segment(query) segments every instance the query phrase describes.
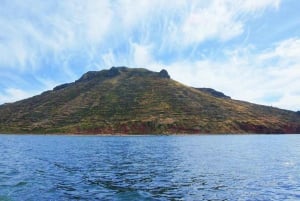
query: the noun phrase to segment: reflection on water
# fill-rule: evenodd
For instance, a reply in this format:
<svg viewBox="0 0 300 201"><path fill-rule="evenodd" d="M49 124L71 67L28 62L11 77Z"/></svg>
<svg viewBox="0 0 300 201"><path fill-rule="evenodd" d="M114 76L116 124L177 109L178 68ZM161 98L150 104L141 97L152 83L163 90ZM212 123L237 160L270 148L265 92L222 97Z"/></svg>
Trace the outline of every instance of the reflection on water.
<svg viewBox="0 0 300 201"><path fill-rule="evenodd" d="M285 135L273 136L269 135L201 136L177 136L117 137L41 136L0 135L0 200L295 200L300 199L300 135Z"/></svg>

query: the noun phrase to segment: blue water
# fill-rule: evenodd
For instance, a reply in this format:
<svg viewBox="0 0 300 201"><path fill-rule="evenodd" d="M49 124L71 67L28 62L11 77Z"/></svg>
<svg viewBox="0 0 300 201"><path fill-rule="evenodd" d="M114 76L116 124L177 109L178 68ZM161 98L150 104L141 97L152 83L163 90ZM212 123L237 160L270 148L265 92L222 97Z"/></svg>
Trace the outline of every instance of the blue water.
<svg viewBox="0 0 300 201"><path fill-rule="evenodd" d="M173 136L121 137L67 136L0 135L0 200L116 200L273 200L300 200L300 135L267 135Z"/></svg>

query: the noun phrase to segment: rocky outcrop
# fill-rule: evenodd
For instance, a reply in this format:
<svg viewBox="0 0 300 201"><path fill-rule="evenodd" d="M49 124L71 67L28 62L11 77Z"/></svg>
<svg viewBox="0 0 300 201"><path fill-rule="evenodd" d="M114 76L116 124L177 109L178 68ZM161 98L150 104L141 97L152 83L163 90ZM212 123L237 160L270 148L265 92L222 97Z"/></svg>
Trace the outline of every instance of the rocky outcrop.
<svg viewBox="0 0 300 201"><path fill-rule="evenodd" d="M86 73L81 76L79 80L78 78L77 82L76 80L75 83L80 82L84 82L89 81L98 76L99 72L97 71L90 71Z"/></svg>
<svg viewBox="0 0 300 201"><path fill-rule="evenodd" d="M215 90L211 88L194 88L202 92L207 93L215 97L220 98L230 99L231 97L226 95L223 93Z"/></svg>
<svg viewBox="0 0 300 201"><path fill-rule="evenodd" d="M168 73L165 69L161 70L159 73L159 77L164 78L170 79L170 75Z"/></svg>
<svg viewBox="0 0 300 201"><path fill-rule="evenodd" d="M54 91L60 90L65 88L71 85L73 83L69 83L65 84L59 85L53 88Z"/></svg>

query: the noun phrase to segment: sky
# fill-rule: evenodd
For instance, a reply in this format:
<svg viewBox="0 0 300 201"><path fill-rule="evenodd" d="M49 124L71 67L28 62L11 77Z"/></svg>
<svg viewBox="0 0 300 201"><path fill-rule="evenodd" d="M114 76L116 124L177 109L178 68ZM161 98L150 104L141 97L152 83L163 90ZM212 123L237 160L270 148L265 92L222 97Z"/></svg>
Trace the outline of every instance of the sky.
<svg viewBox="0 0 300 201"><path fill-rule="evenodd" d="M87 71L107 69L113 66L122 66L147 68L154 71L167 70L173 79L193 87L209 87L221 91L235 99L296 111L300 110L300 0L137 0L53 0L49 1L41 0L1 0L0 17L0 103L12 102L36 95L46 90L50 90L57 85L74 81Z"/></svg>

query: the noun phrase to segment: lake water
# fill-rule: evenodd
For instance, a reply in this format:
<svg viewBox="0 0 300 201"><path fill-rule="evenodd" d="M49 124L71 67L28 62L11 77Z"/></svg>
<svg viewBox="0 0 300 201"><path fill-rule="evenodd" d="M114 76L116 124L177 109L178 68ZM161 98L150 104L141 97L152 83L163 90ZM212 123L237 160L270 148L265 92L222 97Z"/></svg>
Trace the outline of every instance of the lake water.
<svg viewBox="0 0 300 201"><path fill-rule="evenodd" d="M176 136L111 137L85 136L64 136L0 135L0 200L104 200L245 200L300 200L300 135L252 135Z"/></svg>

